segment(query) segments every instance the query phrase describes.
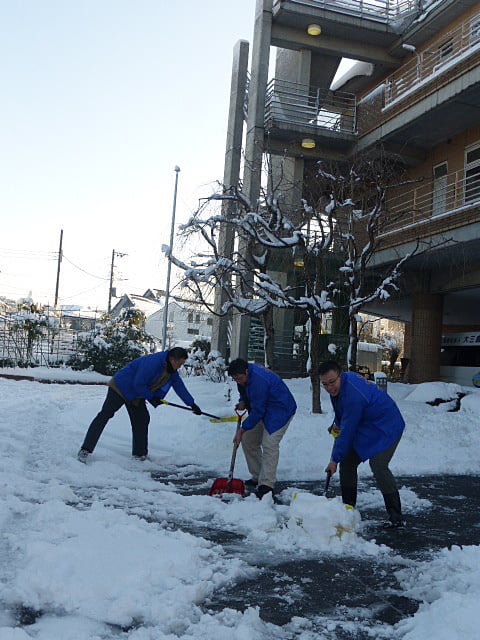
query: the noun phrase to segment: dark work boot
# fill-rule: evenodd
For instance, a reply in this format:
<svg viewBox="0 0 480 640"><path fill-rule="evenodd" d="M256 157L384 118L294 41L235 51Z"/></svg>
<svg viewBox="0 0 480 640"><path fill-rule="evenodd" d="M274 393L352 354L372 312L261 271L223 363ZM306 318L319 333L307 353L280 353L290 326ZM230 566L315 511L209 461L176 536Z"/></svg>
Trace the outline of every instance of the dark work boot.
<svg viewBox="0 0 480 640"><path fill-rule="evenodd" d="M266 495L269 493L273 494L273 490L270 486L264 485L259 485L256 490L256 495L260 500Z"/></svg>
<svg viewBox="0 0 480 640"><path fill-rule="evenodd" d="M386 509L388 513L389 517L389 521L384 524L385 529L397 528L405 526L405 522L403 519L401 508L401 502L399 492L395 490L395 492L388 494L383 494Z"/></svg>
<svg viewBox="0 0 480 640"><path fill-rule="evenodd" d="M357 494L357 486L341 486L342 499L343 503L354 507L356 506Z"/></svg>

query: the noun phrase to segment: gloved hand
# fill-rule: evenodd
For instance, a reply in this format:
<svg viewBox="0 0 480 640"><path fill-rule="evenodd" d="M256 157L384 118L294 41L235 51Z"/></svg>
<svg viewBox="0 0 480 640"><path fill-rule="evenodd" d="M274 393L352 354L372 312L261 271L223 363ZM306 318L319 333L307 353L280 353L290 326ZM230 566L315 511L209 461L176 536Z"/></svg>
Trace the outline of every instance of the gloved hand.
<svg viewBox="0 0 480 640"><path fill-rule="evenodd" d="M200 408L194 403L191 408L193 413L196 415L202 415L202 412Z"/></svg>
<svg viewBox="0 0 480 640"><path fill-rule="evenodd" d="M149 400L150 404L154 407L156 408L161 405L161 399L156 397L153 397L153 398Z"/></svg>
<svg viewBox="0 0 480 640"><path fill-rule="evenodd" d="M333 438L336 439L340 434L340 429L334 422L328 429L328 431Z"/></svg>

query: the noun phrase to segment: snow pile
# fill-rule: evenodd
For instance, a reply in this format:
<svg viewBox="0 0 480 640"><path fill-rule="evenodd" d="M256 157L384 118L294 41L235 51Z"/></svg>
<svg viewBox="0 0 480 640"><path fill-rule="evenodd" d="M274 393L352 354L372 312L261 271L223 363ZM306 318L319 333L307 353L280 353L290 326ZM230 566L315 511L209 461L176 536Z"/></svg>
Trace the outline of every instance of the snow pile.
<svg viewBox="0 0 480 640"><path fill-rule="evenodd" d="M478 605L480 593L480 554L479 547L453 548L449 550L443 549L436 558L412 569L399 571L397 575L405 591L406 596L419 600L422 604L413 618L407 618L398 624L398 631L403 640L424 640L429 637L439 640L466 639L473 640L478 637Z"/></svg>
<svg viewBox="0 0 480 640"><path fill-rule="evenodd" d="M42 384L0 379L0 436L3 442L0 463L0 640L96 640L120 637L130 640L224 640L227 636L240 640L312 640L319 637L308 618L296 617L282 628L262 621L255 603L245 603L245 611L208 609L208 601L218 590L255 577L266 559L335 556L388 558L393 550L362 537L361 510L384 507L379 491L360 489L357 512L345 509L340 500L302 491L298 484L316 478L322 487L333 441L327 430L333 417L329 399L322 389L323 414L312 415L309 380L286 380L300 407L282 443L278 476L287 486L276 505L269 495L260 502L253 496L224 500L206 495L215 477L225 476L230 460L235 423L212 424L207 418L194 416L169 406L151 409L150 460L143 464L130 458L131 431L127 411L120 410L109 424L87 466L76 461L76 453L90 421L98 411L107 393L104 386ZM480 392L432 383L424 385L389 384L388 391L398 403L408 425L391 465L394 474L453 473L479 475ZM480 596L480 556L478 547L444 550L397 573L404 594L421 602L418 612L394 627L370 629L373 638L473 640L477 632L476 602ZM237 393L225 394L225 385L198 378L186 378L186 383L202 410L218 415L232 415ZM399 487L406 517L436 507L407 487ZM458 412L449 412L446 404L432 406L426 403L459 391L466 393ZM202 530L232 537L233 543L224 547L198 534ZM186 488L195 474L210 478L190 495L179 490L183 481ZM32 613L32 624L17 627L18 607ZM234 477L249 477L243 456L239 454ZM371 474L367 464L359 466L360 477Z"/></svg>

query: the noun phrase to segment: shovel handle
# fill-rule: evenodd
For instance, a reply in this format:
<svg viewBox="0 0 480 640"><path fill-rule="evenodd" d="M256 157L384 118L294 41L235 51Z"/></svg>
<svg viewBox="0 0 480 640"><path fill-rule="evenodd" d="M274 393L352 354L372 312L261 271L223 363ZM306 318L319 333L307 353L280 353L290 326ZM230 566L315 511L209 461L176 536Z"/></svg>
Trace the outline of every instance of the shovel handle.
<svg viewBox="0 0 480 640"><path fill-rule="evenodd" d="M190 411L192 411L192 408L187 406L182 405L170 402L162 399L159 403L163 404L178 408ZM217 420L221 420L221 418L219 417L202 411L201 414Z"/></svg>
<svg viewBox="0 0 480 640"><path fill-rule="evenodd" d="M231 481L233 477L236 458L237 451L239 445L236 443L234 443L233 448L230 467L229 474L228 479L229 477L229 481Z"/></svg>
<svg viewBox="0 0 480 640"><path fill-rule="evenodd" d="M324 491L324 495L328 495L327 494L329 488L331 476L331 472L329 470L326 474L326 478Z"/></svg>
<svg viewBox="0 0 480 640"><path fill-rule="evenodd" d="M240 411L236 409L237 421L237 431L241 428L243 416L247 413L246 409L242 411Z"/></svg>
<svg viewBox="0 0 480 640"><path fill-rule="evenodd" d="M234 469L236 458L237 451L239 446L239 442L238 444L234 439L233 449L230 468L229 477L230 483L233 478ZM241 427L242 419L246 412L246 410L242 411L235 410L238 418L237 423L237 432Z"/></svg>

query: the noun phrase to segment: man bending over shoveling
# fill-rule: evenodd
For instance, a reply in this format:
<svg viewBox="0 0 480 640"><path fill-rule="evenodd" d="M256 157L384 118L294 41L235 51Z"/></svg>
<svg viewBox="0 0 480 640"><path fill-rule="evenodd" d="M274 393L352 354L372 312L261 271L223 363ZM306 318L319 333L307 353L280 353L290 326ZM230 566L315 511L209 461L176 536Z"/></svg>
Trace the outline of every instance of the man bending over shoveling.
<svg viewBox="0 0 480 640"><path fill-rule="evenodd" d="M202 415L201 411L186 388L178 372L188 357L188 352L180 347L174 347L168 351L160 352L135 359L115 374L109 382L107 396L101 409L90 425L82 445L77 455L79 461L85 463L95 447L107 423L121 407L125 404L130 419L132 430L132 456L143 462L148 456L148 428L150 417L146 402L147 401L154 407L158 406L171 387L182 400L197 415Z"/></svg>
<svg viewBox="0 0 480 640"><path fill-rule="evenodd" d="M236 359L231 362L228 368L228 373L237 384L240 395L240 400L234 409L241 411L247 410L249 414L235 436L236 445L241 443L251 477L245 484L251 488L256 488L256 495L260 499L268 493L273 493L275 486L280 443L296 411L297 406L293 396L283 380L271 371L255 364L248 364L244 359Z"/></svg>
<svg viewBox="0 0 480 640"><path fill-rule="evenodd" d="M357 469L360 463L368 460L377 485L383 496L389 519L384 528L395 528L404 526L400 497L395 478L388 467L402 436L405 426L404 420L396 404L388 394L358 374L351 372L344 372L336 361L326 361L321 364L318 371L321 383L330 396L334 412L334 422L329 430L336 439L329 464L326 469L326 473L334 474L340 464L340 482L343 502L355 507L357 498Z"/></svg>

